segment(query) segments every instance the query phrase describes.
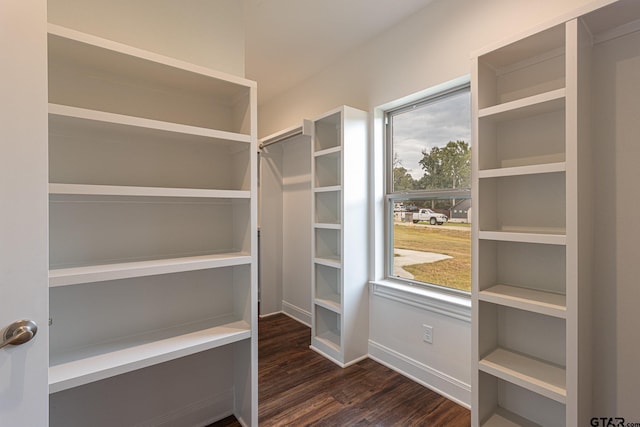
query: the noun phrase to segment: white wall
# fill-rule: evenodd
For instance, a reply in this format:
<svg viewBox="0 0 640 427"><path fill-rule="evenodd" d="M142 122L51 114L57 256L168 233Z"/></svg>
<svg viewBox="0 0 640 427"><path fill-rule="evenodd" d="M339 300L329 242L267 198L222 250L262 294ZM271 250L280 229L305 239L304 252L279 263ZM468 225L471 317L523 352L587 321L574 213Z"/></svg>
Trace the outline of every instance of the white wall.
<svg viewBox="0 0 640 427"><path fill-rule="evenodd" d="M234 0L177 0L48 0L48 16L49 22L81 31L224 72L240 76L245 75L244 56L244 27L242 2Z"/></svg>
<svg viewBox="0 0 640 427"><path fill-rule="evenodd" d="M370 299L369 354L373 359L401 372L416 381L465 406L469 406L471 389L469 379L471 375L470 352L471 336L469 310L451 308L444 304L435 304L425 297L373 285L371 289ZM425 325L432 327L432 343L423 341Z"/></svg>
<svg viewBox="0 0 640 427"><path fill-rule="evenodd" d="M258 313L262 316L282 312L282 291L283 223L282 219L283 215L282 152L282 144L278 143L264 148L260 154L259 201L259 217L260 237L259 270L260 308Z"/></svg>
<svg viewBox="0 0 640 427"><path fill-rule="evenodd" d="M283 248L282 259L283 281L283 311L293 317L306 324L311 325L311 228L311 137L301 137L294 141L283 143Z"/></svg>

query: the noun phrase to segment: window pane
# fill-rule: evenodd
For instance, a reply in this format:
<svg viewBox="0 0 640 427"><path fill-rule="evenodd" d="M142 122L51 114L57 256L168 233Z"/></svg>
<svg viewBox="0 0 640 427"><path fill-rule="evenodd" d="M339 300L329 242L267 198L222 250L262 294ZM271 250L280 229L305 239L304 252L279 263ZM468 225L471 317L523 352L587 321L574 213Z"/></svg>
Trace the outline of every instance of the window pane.
<svg viewBox="0 0 640 427"><path fill-rule="evenodd" d="M391 276L471 292L471 227L467 217L470 213L470 198L462 199L422 199L392 200L393 211L392 244L393 255L390 270ZM453 206L453 209L443 209L442 206Z"/></svg>
<svg viewBox="0 0 640 427"><path fill-rule="evenodd" d="M389 126L387 147L390 151L389 198L389 223L388 268L389 276L469 292L471 288L471 130L470 91L467 87L457 91L422 101L391 112L387 115Z"/></svg>
<svg viewBox="0 0 640 427"><path fill-rule="evenodd" d="M402 192L420 190L470 188L471 169L470 134L470 91L466 89L396 113L390 114L390 135L392 154L393 182L391 184L392 192Z"/></svg>

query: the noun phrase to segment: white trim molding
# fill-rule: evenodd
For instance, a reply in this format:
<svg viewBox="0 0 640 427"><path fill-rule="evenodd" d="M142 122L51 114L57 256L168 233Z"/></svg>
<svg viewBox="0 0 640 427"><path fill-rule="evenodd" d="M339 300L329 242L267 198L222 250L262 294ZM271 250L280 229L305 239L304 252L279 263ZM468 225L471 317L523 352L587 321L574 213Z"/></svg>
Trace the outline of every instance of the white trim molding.
<svg viewBox="0 0 640 427"><path fill-rule="evenodd" d="M282 301L282 312L290 317L306 326L311 327L311 313L305 310L286 301Z"/></svg>
<svg viewBox="0 0 640 427"><path fill-rule="evenodd" d="M371 294L377 296L436 313L467 322L471 323L471 301L469 297L459 296L431 290L396 282L382 280L370 282Z"/></svg>
<svg viewBox="0 0 640 427"><path fill-rule="evenodd" d="M446 374L374 341L369 340L369 357L377 362L426 387L451 400L467 408L470 408L471 394L471 386Z"/></svg>

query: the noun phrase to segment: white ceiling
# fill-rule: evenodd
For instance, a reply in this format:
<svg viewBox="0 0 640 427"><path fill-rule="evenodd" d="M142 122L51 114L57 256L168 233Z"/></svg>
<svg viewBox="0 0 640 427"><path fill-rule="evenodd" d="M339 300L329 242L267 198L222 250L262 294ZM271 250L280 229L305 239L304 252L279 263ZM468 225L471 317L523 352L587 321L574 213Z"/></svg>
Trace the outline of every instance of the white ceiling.
<svg viewBox="0 0 640 427"><path fill-rule="evenodd" d="M305 80L328 66L371 38L391 27L425 6L433 0L245 0L246 33L245 62L246 77L258 82L259 103L263 102Z"/></svg>

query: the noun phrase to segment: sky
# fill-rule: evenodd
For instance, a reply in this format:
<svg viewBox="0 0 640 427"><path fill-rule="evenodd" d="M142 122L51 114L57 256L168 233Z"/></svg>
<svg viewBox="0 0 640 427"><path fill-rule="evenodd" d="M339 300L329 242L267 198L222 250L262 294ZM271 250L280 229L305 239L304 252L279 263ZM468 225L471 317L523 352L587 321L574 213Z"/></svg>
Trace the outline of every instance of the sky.
<svg viewBox="0 0 640 427"><path fill-rule="evenodd" d="M393 152L398 154L401 165L417 180L423 176L423 171L418 162L422 159L422 152L425 148L428 152L433 146L444 146L450 141L462 140L471 143L470 90L457 93L405 112L399 113L393 116Z"/></svg>

